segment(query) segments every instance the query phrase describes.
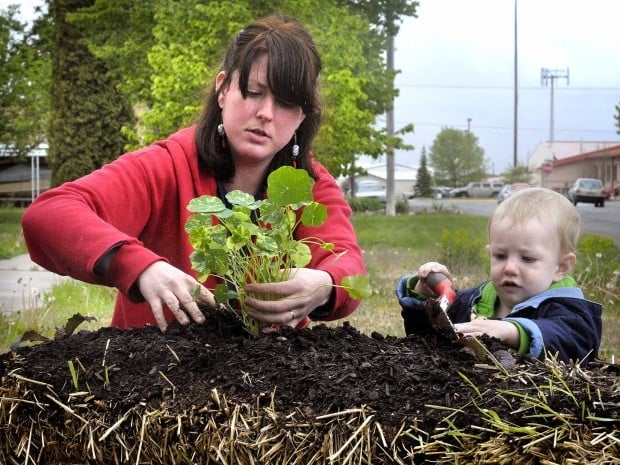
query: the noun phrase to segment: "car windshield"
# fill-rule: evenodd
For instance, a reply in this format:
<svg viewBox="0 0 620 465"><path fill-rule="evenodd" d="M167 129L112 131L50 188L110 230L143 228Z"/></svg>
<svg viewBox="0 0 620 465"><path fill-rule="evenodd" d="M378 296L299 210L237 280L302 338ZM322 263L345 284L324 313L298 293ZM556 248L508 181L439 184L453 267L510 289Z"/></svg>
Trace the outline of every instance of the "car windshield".
<svg viewBox="0 0 620 465"><path fill-rule="evenodd" d="M583 180L579 183L582 188L591 189L601 189L602 185L600 181L594 180Z"/></svg>

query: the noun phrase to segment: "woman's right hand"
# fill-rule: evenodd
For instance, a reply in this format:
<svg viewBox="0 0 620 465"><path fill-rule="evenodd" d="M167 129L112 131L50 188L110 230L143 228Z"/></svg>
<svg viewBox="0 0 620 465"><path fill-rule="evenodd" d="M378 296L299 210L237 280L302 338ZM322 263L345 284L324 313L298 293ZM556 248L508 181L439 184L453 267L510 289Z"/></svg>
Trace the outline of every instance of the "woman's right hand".
<svg viewBox="0 0 620 465"><path fill-rule="evenodd" d="M190 323L190 319L199 324L204 323L205 317L198 307L197 302L203 303L213 308L216 304L214 296L210 291L199 283L196 279L177 268L164 261L157 261L144 270L137 280L139 290L146 301L150 306L157 324L161 331L166 331L167 323L164 314L164 304L170 309L178 322L185 325ZM195 298L196 287L200 288L199 297Z"/></svg>

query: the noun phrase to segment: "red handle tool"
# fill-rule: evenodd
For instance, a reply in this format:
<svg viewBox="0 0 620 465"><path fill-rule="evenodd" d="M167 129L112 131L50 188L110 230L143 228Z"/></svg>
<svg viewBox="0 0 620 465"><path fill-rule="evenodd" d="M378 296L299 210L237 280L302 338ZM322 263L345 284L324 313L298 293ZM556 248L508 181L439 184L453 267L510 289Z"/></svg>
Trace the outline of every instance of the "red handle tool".
<svg viewBox="0 0 620 465"><path fill-rule="evenodd" d="M456 298L456 293L449 278L442 273L433 272L428 275L425 281L427 286L433 290L439 297L427 300L425 307L427 315L433 327L450 340L455 340L460 338L456 331L452 322L448 316L447 311Z"/></svg>

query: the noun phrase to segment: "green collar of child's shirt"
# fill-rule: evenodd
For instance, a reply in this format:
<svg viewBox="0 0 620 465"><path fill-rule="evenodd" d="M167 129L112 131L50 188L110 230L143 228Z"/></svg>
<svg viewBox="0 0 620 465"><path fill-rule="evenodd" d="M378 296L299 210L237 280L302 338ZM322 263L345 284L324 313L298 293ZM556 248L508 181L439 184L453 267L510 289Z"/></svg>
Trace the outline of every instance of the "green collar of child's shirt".
<svg viewBox="0 0 620 465"><path fill-rule="evenodd" d="M477 317L490 318L494 316L496 301L497 303L497 293L491 281L490 281L482 287L480 299L472 306L472 311ZM576 281L571 276L567 276L560 281L553 283L548 289L570 287L576 287L577 285Z"/></svg>

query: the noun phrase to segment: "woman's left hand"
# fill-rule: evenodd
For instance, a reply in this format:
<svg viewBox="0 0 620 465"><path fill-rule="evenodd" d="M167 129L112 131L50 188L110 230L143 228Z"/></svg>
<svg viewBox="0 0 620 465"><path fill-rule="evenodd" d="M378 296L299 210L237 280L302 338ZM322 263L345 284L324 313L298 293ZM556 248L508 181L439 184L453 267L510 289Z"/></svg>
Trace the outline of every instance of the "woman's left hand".
<svg viewBox="0 0 620 465"><path fill-rule="evenodd" d="M248 315L258 320L266 323L286 325L295 327L310 313L318 307L327 303L333 290L333 284L331 276L328 272L307 268L293 268L289 280L275 283L248 284L245 289L248 295L254 295L258 297L247 297L245 303L248 308ZM261 294L273 300L264 300L260 298Z"/></svg>

